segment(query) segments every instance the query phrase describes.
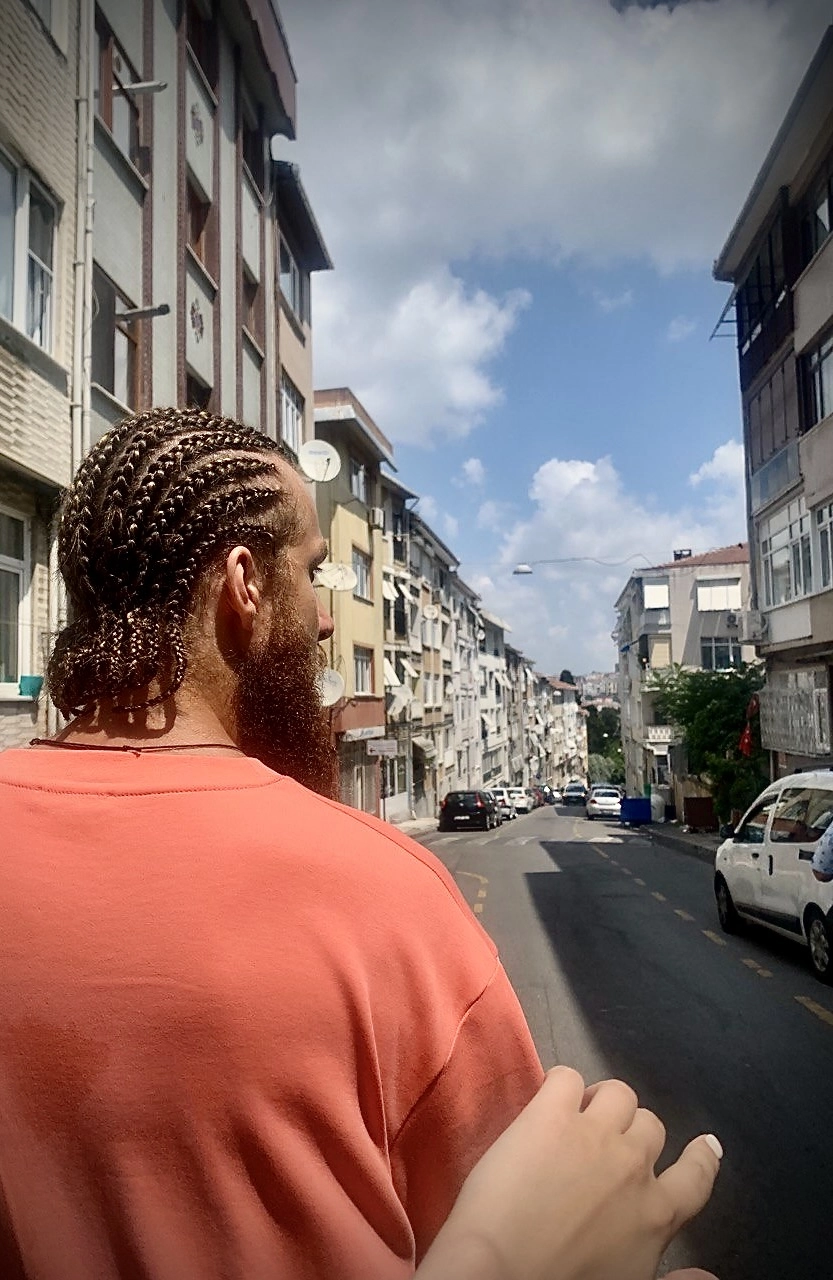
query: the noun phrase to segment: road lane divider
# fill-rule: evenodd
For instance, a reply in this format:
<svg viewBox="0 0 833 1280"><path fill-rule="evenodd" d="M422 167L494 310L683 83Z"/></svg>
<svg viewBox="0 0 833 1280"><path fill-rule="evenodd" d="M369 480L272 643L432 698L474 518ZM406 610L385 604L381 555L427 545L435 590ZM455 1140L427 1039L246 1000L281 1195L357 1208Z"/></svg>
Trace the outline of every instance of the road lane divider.
<svg viewBox="0 0 833 1280"><path fill-rule="evenodd" d="M652 891L651 896L655 898L659 902L666 902L667 900L666 896L661 893L657 891Z"/></svg>
<svg viewBox="0 0 833 1280"><path fill-rule="evenodd" d="M695 917L683 909L675 908L674 910L677 915L682 919L688 922L694 922Z"/></svg>
<svg viewBox="0 0 833 1280"><path fill-rule="evenodd" d="M643 887L647 887L646 883L643 879L639 877L635 877L635 883Z"/></svg>
<svg viewBox="0 0 833 1280"><path fill-rule="evenodd" d="M802 996L796 996L795 1000L822 1021L833 1027L833 1012L810 998Z"/></svg>
<svg viewBox="0 0 833 1280"><path fill-rule="evenodd" d="M728 945L725 939L719 936L718 934L711 930L701 930L704 936L717 945L724 947Z"/></svg>
<svg viewBox="0 0 833 1280"><path fill-rule="evenodd" d="M772 972L764 968L756 961L749 957L742 957L741 962L759 976L763 978L768 978L772 977Z"/></svg>

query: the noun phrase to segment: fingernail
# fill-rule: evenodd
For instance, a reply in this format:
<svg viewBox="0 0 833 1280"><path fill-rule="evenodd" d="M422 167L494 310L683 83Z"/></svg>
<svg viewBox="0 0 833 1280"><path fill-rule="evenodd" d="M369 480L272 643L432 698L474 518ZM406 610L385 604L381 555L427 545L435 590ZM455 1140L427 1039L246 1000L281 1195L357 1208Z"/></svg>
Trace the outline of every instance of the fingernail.
<svg viewBox="0 0 833 1280"><path fill-rule="evenodd" d="M724 1154L722 1146L717 1137L713 1134L708 1134L703 1136L705 1141L720 1161L722 1159Z"/></svg>

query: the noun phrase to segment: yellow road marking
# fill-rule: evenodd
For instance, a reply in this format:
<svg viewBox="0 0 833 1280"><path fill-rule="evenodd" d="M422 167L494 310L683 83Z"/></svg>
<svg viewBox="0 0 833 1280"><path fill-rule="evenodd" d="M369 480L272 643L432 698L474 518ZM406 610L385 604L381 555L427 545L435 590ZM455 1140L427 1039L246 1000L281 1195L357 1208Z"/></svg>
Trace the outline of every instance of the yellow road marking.
<svg viewBox="0 0 833 1280"><path fill-rule="evenodd" d="M772 973L758 964L754 959L746 957L748 958L742 958L742 963L756 973L759 977L771 977Z"/></svg>
<svg viewBox="0 0 833 1280"><path fill-rule="evenodd" d="M657 901L662 902L666 902L667 900L666 896L661 893L657 891L652 891L652 895Z"/></svg>
<svg viewBox="0 0 833 1280"><path fill-rule="evenodd" d="M610 858L609 860L611 861L611 865L618 867L620 865L616 859Z"/></svg>
<svg viewBox="0 0 833 1280"><path fill-rule="evenodd" d="M833 1026L833 1012L809 998L801 996L795 996L796 1001L813 1013L821 1020L829 1025Z"/></svg>
<svg viewBox="0 0 833 1280"><path fill-rule="evenodd" d="M643 887L646 887L646 882L642 879L638 877L635 877L635 883Z"/></svg>
<svg viewBox="0 0 833 1280"><path fill-rule="evenodd" d="M473 909L474 913L479 914L483 913L483 906L482 902L475 902Z"/></svg>
<svg viewBox="0 0 833 1280"><path fill-rule="evenodd" d="M624 874L631 876L633 875L633 873L629 868L622 866L621 868Z"/></svg>
<svg viewBox="0 0 833 1280"><path fill-rule="evenodd" d="M722 946L727 946L728 944L724 939L714 932L710 930L703 930L703 935L716 944Z"/></svg>
<svg viewBox="0 0 833 1280"><path fill-rule="evenodd" d="M596 848L597 853L604 859L609 860L609 855L600 849Z"/></svg>
<svg viewBox="0 0 833 1280"><path fill-rule="evenodd" d="M695 918L690 914L686 911L682 909L675 909L675 913L682 919L689 922L693 922Z"/></svg>
<svg viewBox="0 0 833 1280"><path fill-rule="evenodd" d="M485 888L481 888L478 892L478 899L485 899L487 895L487 891Z"/></svg>
<svg viewBox="0 0 833 1280"><path fill-rule="evenodd" d="M453 874L457 876L468 876L477 879L484 887L488 885L489 881L487 877L478 873L467 871L457 871Z"/></svg>

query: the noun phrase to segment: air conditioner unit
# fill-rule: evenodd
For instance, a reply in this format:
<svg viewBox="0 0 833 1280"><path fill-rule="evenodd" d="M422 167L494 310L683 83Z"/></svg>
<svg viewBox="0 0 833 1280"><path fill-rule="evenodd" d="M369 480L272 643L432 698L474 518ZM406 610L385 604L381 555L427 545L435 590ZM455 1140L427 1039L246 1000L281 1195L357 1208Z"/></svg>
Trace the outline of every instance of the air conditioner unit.
<svg viewBox="0 0 833 1280"><path fill-rule="evenodd" d="M759 611L749 611L740 615L740 638L743 643L757 643L764 640L769 630L768 618Z"/></svg>
<svg viewBox="0 0 833 1280"><path fill-rule="evenodd" d="M369 523L372 529L384 530L385 524L385 517L384 508L378 507L371 507L369 510Z"/></svg>

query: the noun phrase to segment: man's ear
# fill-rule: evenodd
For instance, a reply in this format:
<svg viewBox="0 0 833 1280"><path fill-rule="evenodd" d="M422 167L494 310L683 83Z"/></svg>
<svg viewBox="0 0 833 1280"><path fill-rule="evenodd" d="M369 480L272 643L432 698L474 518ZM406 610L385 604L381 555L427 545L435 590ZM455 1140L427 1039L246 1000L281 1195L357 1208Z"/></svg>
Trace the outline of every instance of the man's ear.
<svg viewBox="0 0 833 1280"><path fill-rule="evenodd" d="M224 593L231 610L236 614L244 628L249 632L253 630L256 617L261 605L261 592L257 579L254 559L250 550L242 545L233 548L228 555L225 567Z"/></svg>

